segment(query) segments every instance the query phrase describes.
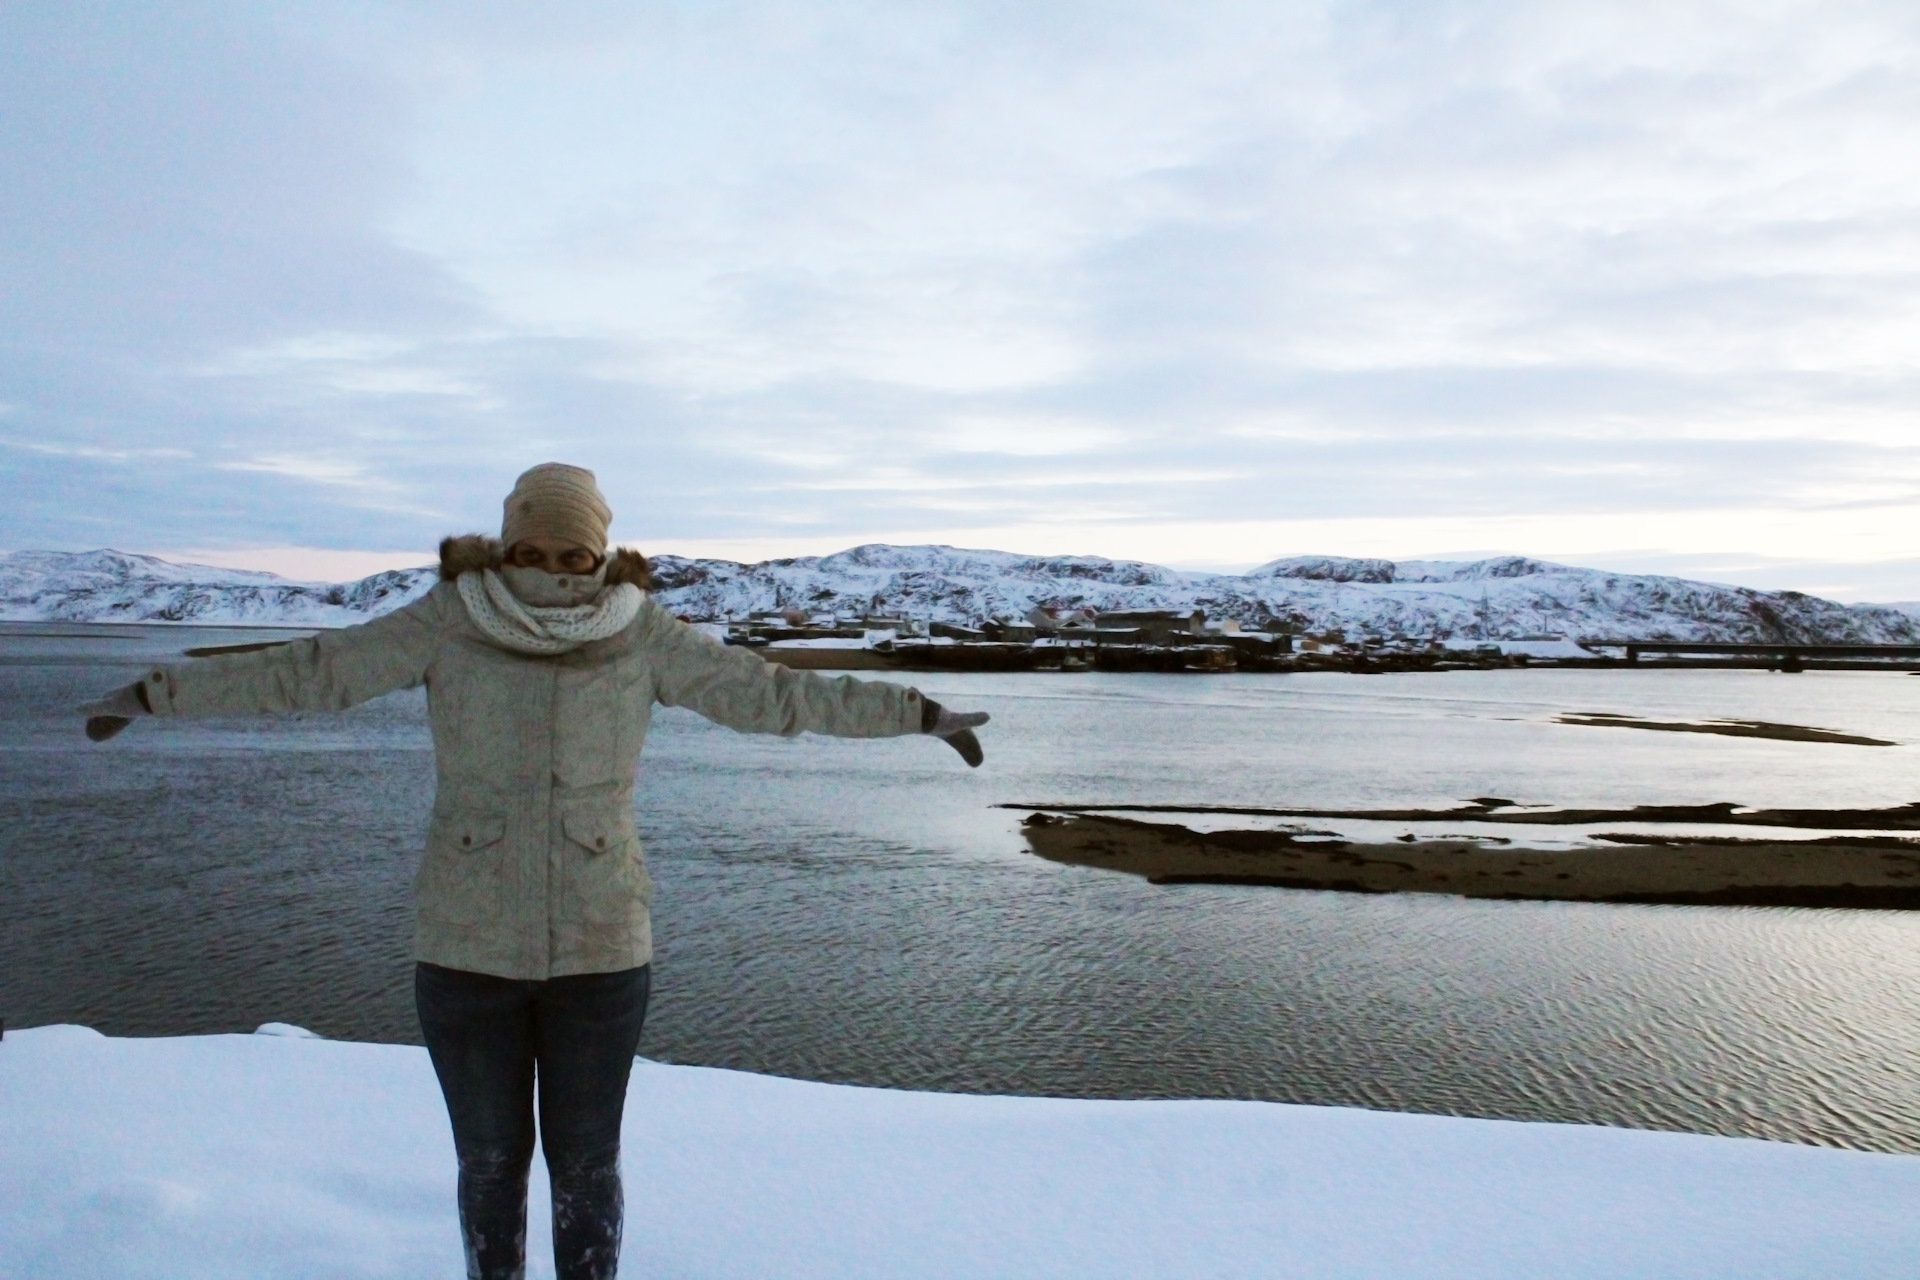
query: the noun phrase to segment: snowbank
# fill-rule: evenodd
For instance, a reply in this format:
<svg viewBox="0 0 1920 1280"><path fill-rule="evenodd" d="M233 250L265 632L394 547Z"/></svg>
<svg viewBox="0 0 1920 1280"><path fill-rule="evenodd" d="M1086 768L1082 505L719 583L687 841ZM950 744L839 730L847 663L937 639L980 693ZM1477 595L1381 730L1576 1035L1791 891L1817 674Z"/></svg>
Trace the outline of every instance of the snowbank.
<svg viewBox="0 0 1920 1280"><path fill-rule="evenodd" d="M780 649L793 649L797 650L816 649L826 650L831 649L862 650L870 647L866 638L842 637L815 638L771 641L768 647Z"/></svg>
<svg viewBox="0 0 1920 1280"><path fill-rule="evenodd" d="M642 1063L634 1075L625 1136L629 1221L623 1275L750 1278L1209 1277L1877 1277L1912 1276L1920 1241L1920 1160L1719 1138L1238 1102L1099 1102L894 1092ZM275 1035L123 1040L68 1026L11 1032L0 1043L0 1277L456 1277L461 1271L453 1210L453 1156L432 1073L423 1049L302 1039L277 1025ZM550 1275L543 1182L536 1185L532 1275Z"/></svg>

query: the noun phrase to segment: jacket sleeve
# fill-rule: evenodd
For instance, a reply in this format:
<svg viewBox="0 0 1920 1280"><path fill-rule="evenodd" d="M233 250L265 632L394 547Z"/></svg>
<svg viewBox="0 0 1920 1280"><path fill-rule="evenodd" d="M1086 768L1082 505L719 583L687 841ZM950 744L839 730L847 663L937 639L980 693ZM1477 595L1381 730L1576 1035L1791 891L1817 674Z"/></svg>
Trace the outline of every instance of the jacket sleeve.
<svg viewBox="0 0 1920 1280"><path fill-rule="evenodd" d="M650 599L645 606L644 639L655 674L655 698L664 705L685 707L736 731L794 736L804 731L839 737L889 737L921 732L925 700L918 690L888 682L860 680L850 676L831 678L764 660L746 648L730 647L674 618Z"/></svg>
<svg viewBox="0 0 1920 1280"><path fill-rule="evenodd" d="M446 589L438 587L420 601L372 621L251 653L217 656L148 671L143 680L146 701L155 714L193 717L230 716L303 710L342 710L390 692L423 684L434 653L448 599Z"/></svg>

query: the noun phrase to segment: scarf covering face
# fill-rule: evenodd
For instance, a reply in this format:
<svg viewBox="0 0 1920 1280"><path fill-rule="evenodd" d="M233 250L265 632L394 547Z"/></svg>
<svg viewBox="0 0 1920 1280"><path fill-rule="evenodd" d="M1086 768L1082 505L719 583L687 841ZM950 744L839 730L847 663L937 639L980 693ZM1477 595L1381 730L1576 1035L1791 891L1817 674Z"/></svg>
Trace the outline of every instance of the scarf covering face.
<svg viewBox="0 0 1920 1280"><path fill-rule="evenodd" d="M550 657L617 634L632 624L644 597L639 588L627 582L603 589L605 565L594 575L569 575L584 586L593 585L586 603L550 606L529 605L521 600L498 571L489 568L461 573L455 583L472 622L489 638L512 651ZM530 570L545 577L545 570Z"/></svg>

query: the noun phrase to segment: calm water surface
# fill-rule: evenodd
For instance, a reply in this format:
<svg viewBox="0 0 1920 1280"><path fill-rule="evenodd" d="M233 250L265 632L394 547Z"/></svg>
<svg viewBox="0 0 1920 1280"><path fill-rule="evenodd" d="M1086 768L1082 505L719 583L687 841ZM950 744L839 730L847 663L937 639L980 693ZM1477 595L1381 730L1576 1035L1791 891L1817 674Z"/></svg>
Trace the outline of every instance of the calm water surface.
<svg viewBox="0 0 1920 1280"><path fill-rule="evenodd" d="M666 1060L900 1087L1112 1097L1240 1097L1740 1134L1884 1150L1920 1151L1920 913L1473 902L1205 886L1170 887L1041 861L1029 854L1003 801L1434 806L1492 794L1525 803L1858 806L1920 801L1920 678L1881 674L1540 670L1375 676L934 675L913 677L942 702L992 711L986 768L971 773L939 742L753 739L665 710L643 759L639 815L658 883L656 997L642 1052ZM104 748L86 743L69 708L189 645L249 639L231 631L14 627L0 629L0 1008L11 1026L70 1020L133 1036L247 1029L281 1019L336 1037L416 1042L410 996L408 887L430 800L431 764L422 695L399 694L343 715L141 724ZM1896 740L1890 749L1555 726L1564 711L1785 720Z"/></svg>

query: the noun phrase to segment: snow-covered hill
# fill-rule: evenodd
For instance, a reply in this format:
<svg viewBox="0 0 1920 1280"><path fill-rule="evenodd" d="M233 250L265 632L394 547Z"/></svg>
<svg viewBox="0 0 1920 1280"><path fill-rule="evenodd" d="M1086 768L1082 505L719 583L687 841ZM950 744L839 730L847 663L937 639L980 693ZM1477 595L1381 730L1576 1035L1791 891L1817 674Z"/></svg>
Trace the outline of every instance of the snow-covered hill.
<svg viewBox="0 0 1920 1280"><path fill-rule="evenodd" d="M403 605L425 593L438 578L433 568L391 571L343 585L296 582L272 574L168 562L151 556L103 550L79 553L25 551L0 554L0 621L167 622L224 625L341 627L351 625Z"/></svg>
<svg viewBox="0 0 1920 1280"><path fill-rule="evenodd" d="M1024 615L1036 605L1100 610L1193 609L1253 626L1274 620L1301 632L1345 631L1349 636L1495 638L1561 633L1580 639L1795 640L1807 642L1920 643L1920 618L1891 606L1847 606L1794 592L1767 592L1670 578L1580 569L1515 556L1463 563L1308 557L1273 561L1243 575L1187 573L1145 563L1086 557L1039 557L947 547L870 544L831 555L746 564L662 555L653 560L660 601L682 616L711 621L766 610L897 614L955 622ZM299 583L264 574L177 564L113 551L0 553L0 619L336 626L361 621L419 598L435 581L431 568L390 572L343 585Z"/></svg>
<svg viewBox="0 0 1920 1280"><path fill-rule="evenodd" d="M782 607L816 611L896 613L954 621L993 616L1021 617L1036 605L1118 610L1194 609L1254 626L1273 618L1300 632L1345 631L1349 636L1504 637L1560 633L1581 639L1793 640L1868 643L1920 643L1920 618L1883 606L1850 607L1795 592L1767 592L1676 579L1573 568L1520 557L1458 562L1302 557L1274 561L1243 575L1188 573L1143 563L1087 557L1038 557L937 546L903 547L873 544L834 554L750 565L662 556L653 562L661 599L686 617L714 618Z"/></svg>

